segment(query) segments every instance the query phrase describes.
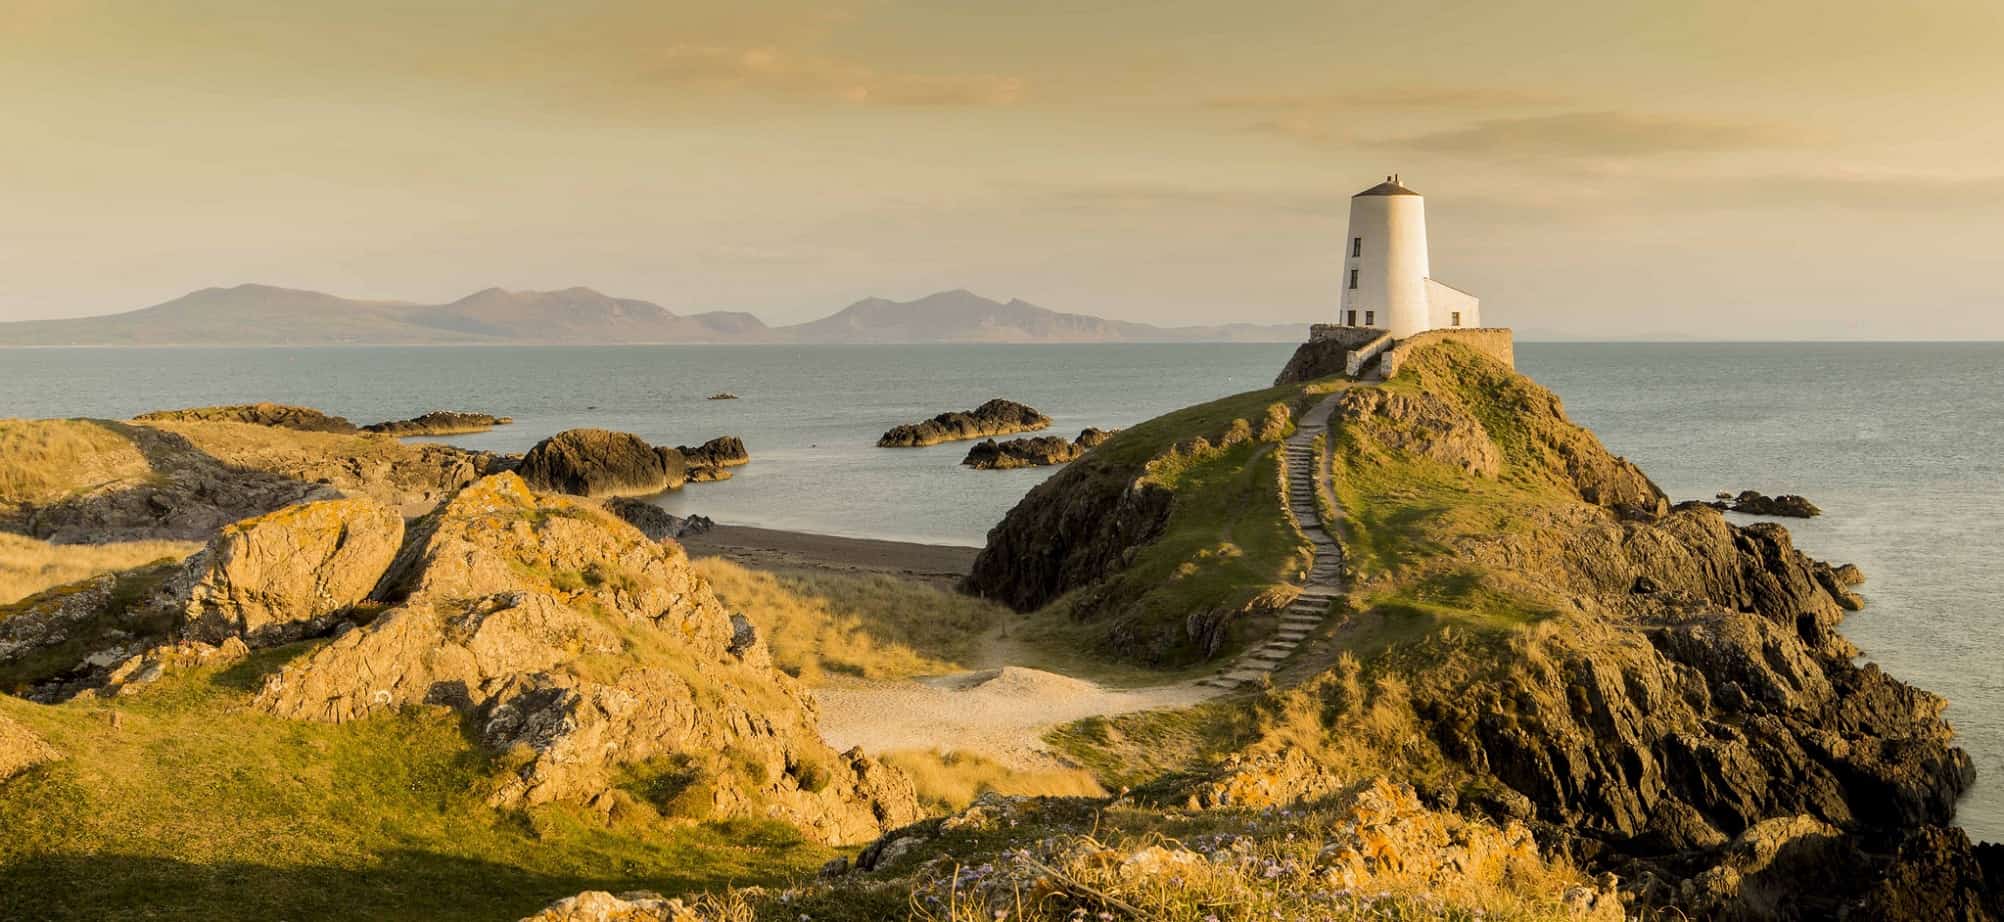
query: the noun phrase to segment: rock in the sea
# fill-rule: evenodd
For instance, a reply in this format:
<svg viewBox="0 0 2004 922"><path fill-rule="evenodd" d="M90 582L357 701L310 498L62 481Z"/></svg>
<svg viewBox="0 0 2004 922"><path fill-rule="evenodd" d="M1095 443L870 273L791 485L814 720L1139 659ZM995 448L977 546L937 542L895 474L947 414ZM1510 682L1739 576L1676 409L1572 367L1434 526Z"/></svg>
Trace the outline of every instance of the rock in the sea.
<svg viewBox="0 0 2004 922"><path fill-rule="evenodd" d="M734 436L722 436L710 440L697 447L680 446L678 450L682 453L690 468L707 467L727 467L748 464L751 459L741 438Z"/></svg>
<svg viewBox="0 0 2004 922"><path fill-rule="evenodd" d="M408 419L381 422L362 427L366 431L391 435L399 437L444 435L483 432L495 427L512 423L512 418L482 413L451 411L431 411Z"/></svg>
<svg viewBox="0 0 2004 922"><path fill-rule="evenodd" d="M738 395L728 392L720 392L705 398L711 400L734 400L739 399Z"/></svg>
<svg viewBox="0 0 2004 922"><path fill-rule="evenodd" d="M816 842L864 841L921 815L909 778L854 750L837 754L820 740L813 701L802 687L772 664L765 642L733 621L677 545L657 542L590 503L532 492L520 477L504 473L478 481L441 506L415 533L384 593L395 606L269 675L255 706L287 718L340 722L399 707L442 705L461 711L489 750L521 754L489 796L496 806L516 807L560 801L603 810L616 809L634 773L673 773L682 780L679 806L710 817L759 816L792 822Z"/></svg>
<svg viewBox="0 0 2004 922"><path fill-rule="evenodd" d="M1756 491L1746 490L1726 500L1721 493L1721 501L1709 504L1719 509L1747 515L1771 517L1809 518L1821 515L1821 510L1807 499L1799 495L1785 494L1770 497Z"/></svg>
<svg viewBox="0 0 2004 922"><path fill-rule="evenodd" d="M360 430L344 417L330 415L316 409L266 402L252 404L216 406L150 412L133 418L137 421L161 422L236 422L294 430L351 434Z"/></svg>
<svg viewBox="0 0 2004 922"><path fill-rule="evenodd" d="M921 423L900 425L886 432L878 442L879 447L924 447L949 441L977 439L1043 429L1051 424L1050 419L1034 409L1022 404L1000 398L989 400L971 411L943 413Z"/></svg>
<svg viewBox="0 0 2004 922"><path fill-rule="evenodd" d="M1097 447L1112 438L1119 430L1105 430L1094 427L1089 427L1081 431L1080 435L1074 440L1074 444L1083 450L1087 450Z"/></svg>
<svg viewBox="0 0 2004 922"><path fill-rule="evenodd" d="M680 487L687 479L680 452L668 448L658 449L631 433L585 428L567 430L538 443L524 456L515 471L534 489L589 497L648 495Z"/></svg>
<svg viewBox="0 0 2004 922"><path fill-rule="evenodd" d="M1007 469L1068 463L1083 453L1083 449L1059 436L1038 437L1013 439L999 443L993 439L984 440L971 447L961 464L978 469Z"/></svg>
<svg viewBox="0 0 2004 922"><path fill-rule="evenodd" d="M1047 466L1068 463L1111 438L1115 431L1087 428L1076 439L1069 442L1059 436L1019 438L1003 442L987 439L971 447L961 464L978 469L1009 469L1036 466Z"/></svg>
<svg viewBox="0 0 2004 922"><path fill-rule="evenodd" d="M202 551L190 558L167 590L177 596L191 638L214 644L238 636L254 647L272 646L323 632L341 613L368 597L397 554L404 532L403 519L393 510L366 498L346 498L298 504L229 525Z"/></svg>

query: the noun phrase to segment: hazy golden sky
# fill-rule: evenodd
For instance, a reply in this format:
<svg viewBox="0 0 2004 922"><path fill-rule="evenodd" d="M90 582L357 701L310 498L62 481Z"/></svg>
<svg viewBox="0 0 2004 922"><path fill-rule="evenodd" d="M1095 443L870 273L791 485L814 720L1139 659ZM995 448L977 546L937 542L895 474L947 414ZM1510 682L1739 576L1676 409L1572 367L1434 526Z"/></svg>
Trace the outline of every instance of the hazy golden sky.
<svg viewBox="0 0 2004 922"><path fill-rule="evenodd" d="M907 297L956 286L1060 309L1166 323L1322 319L1332 314L1348 196L1394 170L1427 195L1435 275L1484 297L1485 318L1528 332L1591 336L2004 338L2004 3L1657 0L1581 2L1044 2L523 2L519 0L0 0L0 320L102 313L148 305L199 287L254 281L370 297L444 301L481 287L556 288L581 284L687 311L742 308L776 323L819 316L867 294Z"/></svg>

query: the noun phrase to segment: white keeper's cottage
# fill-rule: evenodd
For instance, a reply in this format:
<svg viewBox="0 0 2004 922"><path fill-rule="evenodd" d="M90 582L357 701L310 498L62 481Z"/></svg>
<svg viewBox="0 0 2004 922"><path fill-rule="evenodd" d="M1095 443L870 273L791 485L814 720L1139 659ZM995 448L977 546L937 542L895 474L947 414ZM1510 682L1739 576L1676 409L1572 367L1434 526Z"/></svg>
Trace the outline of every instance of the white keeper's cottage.
<svg viewBox="0 0 2004 922"><path fill-rule="evenodd" d="M1478 298L1431 277L1423 196L1404 185L1395 176L1352 197L1337 325L1383 331L1398 341L1427 330L1481 327L1480 306Z"/></svg>

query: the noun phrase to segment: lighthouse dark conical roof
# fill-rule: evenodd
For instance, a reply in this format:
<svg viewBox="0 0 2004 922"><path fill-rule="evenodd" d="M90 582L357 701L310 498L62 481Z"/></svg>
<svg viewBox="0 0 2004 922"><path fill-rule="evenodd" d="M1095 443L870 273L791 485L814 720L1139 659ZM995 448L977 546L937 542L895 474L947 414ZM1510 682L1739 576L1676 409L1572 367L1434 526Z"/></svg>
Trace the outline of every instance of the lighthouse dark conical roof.
<svg viewBox="0 0 2004 922"><path fill-rule="evenodd" d="M1386 181L1356 194L1354 197L1374 196L1419 195L1416 191L1402 185L1396 175L1387 177Z"/></svg>

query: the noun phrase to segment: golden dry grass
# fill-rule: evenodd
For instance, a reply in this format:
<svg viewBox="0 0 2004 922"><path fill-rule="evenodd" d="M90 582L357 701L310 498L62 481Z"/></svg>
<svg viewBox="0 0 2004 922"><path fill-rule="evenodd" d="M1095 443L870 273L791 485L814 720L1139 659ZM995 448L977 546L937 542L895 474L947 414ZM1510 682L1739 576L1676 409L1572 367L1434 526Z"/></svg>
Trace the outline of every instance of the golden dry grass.
<svg viewBox="0 0 2004 922"><path fill-rule="evenodd" d="M821 684L831 673L874 679L894 679L959 671L968 667L983 634L1010 614L1000 606L887 574L847 575L795 573L773 574L715 558L694 560L693 566L728 607L746 615L765 636L779 667L809 684Z"/></svg>
<svg viewBox="0 0 2004 922"><path fill-rule="evenodd" d="M37 503L52 501L97 484L146 476L150 469L146 459L132 443L110 426L87 420L40 420L0 419L0 504Z"/></svg>
<svg viewBox="0 0 2004 922"><path fill-rule="evenodd" d="M199 543L178 541L140 541L99 545L65 545L53 544L18 535L0 533L0 605L6 605L47 589L105 573L129 569L161 559L185 557L202 548Z"/></svg>
<svg viewBox="0 0 2004 922"><path fill-rule="evenodd" d="M992 792L1007 795L1042 796L1105 796L1106 791L1083 769L1020 770L1013 769L974 753L931 750L906 750L886 753L880 757L884 762L906 772L912 779L920 799L932 813L948 812L964 808L980 795Z"/></svg>

